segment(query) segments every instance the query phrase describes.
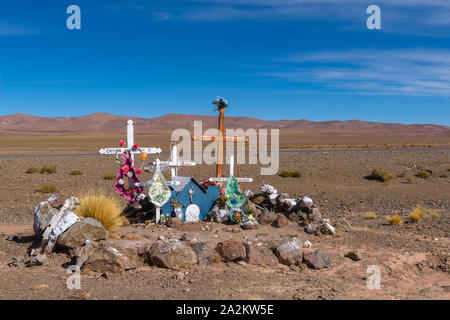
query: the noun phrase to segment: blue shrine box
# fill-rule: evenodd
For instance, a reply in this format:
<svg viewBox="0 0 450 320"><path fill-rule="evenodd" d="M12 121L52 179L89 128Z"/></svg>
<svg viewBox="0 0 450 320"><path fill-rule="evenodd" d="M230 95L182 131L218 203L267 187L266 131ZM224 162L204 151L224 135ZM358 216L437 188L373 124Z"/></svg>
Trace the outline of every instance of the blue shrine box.
<svg viewBox="0 0 450 320"><path fill-rule="evenodd" d="M192 198L192 203L198 205L200 209L200 221L206 218L209 212L217 200L221 192L217 186L211 185L206 191L193 177L173 177L172 181L179 181L180 185L168 186L171 190L171 196L169 200L161 209L161 214L164 215L175 216L173 208L171 204L171 200L180 201L184 205L183 212L185 214L186 209L191 203L189 190L192 186L193 191Z"/></svg>

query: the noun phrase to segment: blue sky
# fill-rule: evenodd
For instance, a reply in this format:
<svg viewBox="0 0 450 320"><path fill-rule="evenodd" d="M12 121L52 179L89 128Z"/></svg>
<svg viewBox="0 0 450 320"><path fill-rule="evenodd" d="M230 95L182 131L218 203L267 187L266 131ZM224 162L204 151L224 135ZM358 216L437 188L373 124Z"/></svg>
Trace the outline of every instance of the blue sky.
<svg viewBox="0 0 450 320"><path fill-rule="evenodd" d="M450 0L376 0L370 1L350 0L183 0L127 1L101 0L41 1L5 0L0 2L0 115L23 113L44 116L76 116L99 112L153 118L167 113L214 114L212 102L216 95L225 96L230 103L226 115L255 117L263 119L306 119L316 121L354 119L385 122L450 124ZM381 7L382 30L368 30L366 26L366 9L372 3ZM67 30L67 7L73 3L81 8L81 30Z"/></svg>

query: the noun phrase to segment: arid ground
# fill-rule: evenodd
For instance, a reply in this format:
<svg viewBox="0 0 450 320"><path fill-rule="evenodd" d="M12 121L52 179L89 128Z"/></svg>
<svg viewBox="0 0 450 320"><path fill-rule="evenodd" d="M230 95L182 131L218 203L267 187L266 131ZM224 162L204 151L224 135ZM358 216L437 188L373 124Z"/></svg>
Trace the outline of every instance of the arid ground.
<svg viewBox="0 0 450 320"><path fill-rule="evenodd" d="M319 270L312 270L305 267L291 268L280 264L275 267L221 263L184 270L184 280L174 279L175 271L146 266L120 274L103 275L88 273L82 275L82 291L89 293L89 299L450 299L449 219L450 197L450 163L450 150L364 150L320 150L305 152L286 152L280 154L280 170L301 171L302 178L283 178L279 176L260 176L259 167L246 165L236 168L240 175L254 177L254 183L242 184L241 188L257 191L264 182L293 197L306 195L313 199L325 218L329 218L339 231L336 236L322 236L308 235L294 221L282 229L265 225L256 230L240 230L237 226L213 223L204 231L207 222L183 225L182 229L169 229L165 227L134 225L122 228L121 235L138 233L144 238L155 240L161 236L180 238L186 231L198 239L215 243L231 239L268 244L295 237L312 242L312 248L330 253L334 261L330 268ZM64 267L71 261L65 253L54 254L48 265L30 268L23 265L13 267L7 265L17 256L27 256L26 252L33 240L32 224L34 207L49 196L36 191L40 186L53 185L65 196L76 195L86 188L104 188L112 190L114 182L102 179L105 174L115 174L118 168L112 156L4 156L0 156L0 282L0 299L70 299L77 295L66 287L67 274ZM398 174L389 184L365 179L376 166ZM214 176L214 167L204 165L193 168L181 168L179 174L199 178ZM371 290L365 285L368 277L367 268L371 265L379 266L381 273L381 290ZM407 216L416 204L428 212L419 223L410 223ZM24 173L30 166L40 168L46 165L57 167L57 174ZM386 224L385 216L399 213L405 222L398 226ZM353 249L359 249L363 257L359 262L343 256ZM432 173L428 179L415 178L415 173L429 169ZM81 170L83 175L76 176L68 175L71 170ZM366 219L367 212L375 212L377 219ZM5 239L11 235L17 235L12 241ZM151 176L147 173L143 173L144 179Z"/></svg>

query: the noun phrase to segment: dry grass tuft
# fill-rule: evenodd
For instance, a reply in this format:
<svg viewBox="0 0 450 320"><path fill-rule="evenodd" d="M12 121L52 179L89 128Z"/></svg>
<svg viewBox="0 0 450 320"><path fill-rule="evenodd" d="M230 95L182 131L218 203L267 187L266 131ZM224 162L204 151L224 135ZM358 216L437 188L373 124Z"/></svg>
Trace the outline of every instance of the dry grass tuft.
<svg viewBox="0 0 450 320"><path fill-rule="evenodd" d="M395 175L395 174L385 169L381 168L376 168L372 171L371 175L368 176L369 179L387 183L391 182L394 179Z"/></svg>
<svg viewBox="0 0 450 320"><path fill-rule="evenodd" d="M50 166L46 166L42 167L39 171L40 174L52 174L57 172L57 170L55 166L49 167Z"/></svg>
<svg viewBox="0 0 450 320"><path fill-rule="evenodd" d="M440 214L436 211L430 211L430 215L434 218L439 218L440 216Z"/></svg>
<svg viewBox="0 0 450 320"><path fill-rule="evenodd" d="M427 171L421 171L417 173L416 172L416 177L423 179L426 179L430 177L431 175L431 173Z"/></svg>
<svg viewBox="0 0 450 320"><path fill-rule="evenodd" d="M35 167L29 167L26 172L28 174L33 174L37 172L39 170Z"/></svg>
<svg viewBox="0 0 450 320"><path fill-rule="evenodd" d="M111 174L108 174L104 175L103 179L106 180L114 180L116 177L116 175Z"/></svg>
<svg viewBox="0 0 450 320"><path fill-rule="evenodd" d="M302 174L300 171L290 171L284 170L280 172L279 176L283 177L284 178L292 177L295 178L299 178L303 175Z"/></svg>
<svg viewBox="0 0 450 320"><path fill-rule="evenodd" d="M122 225L124 219L121 215L123 209L118 199L113 194L109 194L101 190L96 190L92 189L79 196L80 202L80 206L75 211L76 214L81 217L90 217L95 219L102 223L103 227L110 232L113 233L117 232Z"/></svg>
<svg viewBox="0 0 450 320"><path fill-rule="evenodd" d="M83 172L80 170L74 170L68 173L73 176L83 175Z"/></svg>
<svg viewBox="0 0 450 320"><path fill-rule="evenodd" d="M416 184L418 183L418 179L417 179L414 177L411 176L407 177L407 179L408 183L412 184Z"/></svg>
<svg viewBox="0 0 450 320"><path fill-rule="evenodd" d="M386 219L387 222L392 225L399 225L403 223L403 221L401 217L397 215L393 215L395 216L387 216Z"/></svg>
<svg viewBox="0 0 450 320"><path fill-rule="evenodd" d="M377 215L373 212L369 212L363 217L366 219L377 219Z"/></svg>
<svg viewBox="0 0 450 320"><path fill-rule="evenodd" d="M38 187L37 190L38 191L44 194L51 193L56 193L57 191L57 187L54 185L43 185Z"/></svg>
<svg viewBox="0 0 450 320"><path fill-rule="evenodd" d="M410 218L411 222L419 222L425 215L425 210L423 210L420 206L416 206L410 213L409 216L409 220Z"/></svg>

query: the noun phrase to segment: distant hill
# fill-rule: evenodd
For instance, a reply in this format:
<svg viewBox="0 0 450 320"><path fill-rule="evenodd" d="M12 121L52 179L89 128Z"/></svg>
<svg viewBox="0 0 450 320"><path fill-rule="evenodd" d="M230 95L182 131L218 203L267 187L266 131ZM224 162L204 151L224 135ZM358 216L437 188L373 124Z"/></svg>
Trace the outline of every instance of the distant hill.
<svg viewBox="0 0 450 320"><path fill-rule="evenodd" d="M137 135L165 135L177 128L192 130L194 120L203 120L203 129L217 127L217 116L177 114L169 114L159 117L145 119L134 117L120 116L104 113L97 113L79 117L41 117L22 114L17 114L5 116L0 116L0 136L4 137L11 136L42 136L78 136L122 134L126 132L126 121L131 118L135 123ZM279 128L281 133L294 134L316 134L320 135L338 133L351 135L404 136L450 137L450 126L426 124L403 125L405 124L372 122L354 120L344 121L332 121L314 122L303 119L299 120L283 120L269 121L246 117L226 117L225 128L241 128L245 129L252 128Z"/></svg>

